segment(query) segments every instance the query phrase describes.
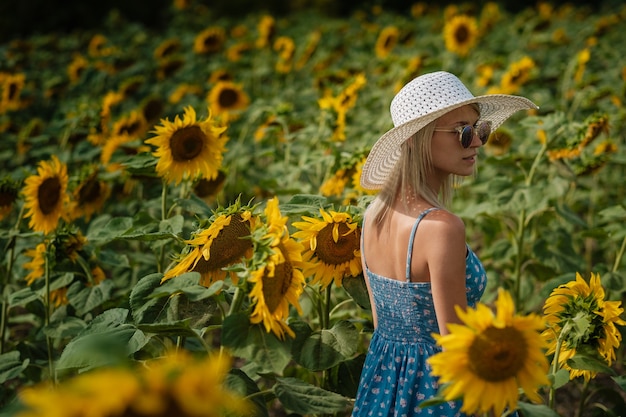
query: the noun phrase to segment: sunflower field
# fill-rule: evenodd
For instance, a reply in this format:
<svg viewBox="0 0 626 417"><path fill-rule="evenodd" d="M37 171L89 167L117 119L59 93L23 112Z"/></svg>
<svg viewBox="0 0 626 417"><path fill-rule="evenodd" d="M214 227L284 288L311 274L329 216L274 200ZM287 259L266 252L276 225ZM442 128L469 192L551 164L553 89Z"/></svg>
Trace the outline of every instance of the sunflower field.
<svg viewBox="0 0 626 417"><path fill-rule="evenodd" d="M360 240L363 211L375 194L358 186L361 167L374 141L391 126L389 102L402 85L421 74L444 69L457 75L475 95L497 93L523 95L539 105L539 110L513 115L480 150L478 174L459 183L450 207L466 224L468 243L480 256L490 282L478 309L459 313L465 324L437 341L447 349L433 361L433 371L449 384L438 398L427 399L422 407L463 396L468 414L518 410L522 416L626 416L625 331L626 269L626 53L626 6L535 3L513 12L495 2L453 4L444 7L416 1L402 12L378 6L359 8L341 18L308 8L284 15L252 11L237 18L219 14L201 2L174 0L166 11L167 24L156 30L111 11L101 25L68 33L52 32L11 39L0 44L0 289L0 416L349 416L373 326L361 265Z"/></svg>

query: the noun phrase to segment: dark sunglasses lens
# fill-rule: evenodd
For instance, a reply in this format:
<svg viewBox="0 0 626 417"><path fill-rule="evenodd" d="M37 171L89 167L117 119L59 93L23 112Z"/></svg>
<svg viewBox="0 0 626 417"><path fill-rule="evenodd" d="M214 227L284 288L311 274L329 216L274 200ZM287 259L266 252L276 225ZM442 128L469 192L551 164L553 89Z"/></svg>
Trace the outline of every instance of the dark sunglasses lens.
<svg viewBox="0 0 626 417"><path fill-rule="evenodd" d="M488 140L491 133L491 126L489 122L482 122L476 127L478 134L479 138L483 144L487 143Z"/></svg>
<svg viewBox="0 0 626 417"><path fill-rule="evenodd" d="M473 139L474 132L474 128L469 125L467 125L462 128L461 133L461 144L463 148L469 148Z"/></svg>

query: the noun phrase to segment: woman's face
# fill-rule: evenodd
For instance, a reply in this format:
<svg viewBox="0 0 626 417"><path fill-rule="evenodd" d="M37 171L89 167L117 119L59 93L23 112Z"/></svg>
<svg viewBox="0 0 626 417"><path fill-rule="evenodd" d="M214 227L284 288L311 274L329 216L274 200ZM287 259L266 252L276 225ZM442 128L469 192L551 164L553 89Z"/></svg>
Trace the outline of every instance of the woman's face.
<svg viewBox="0 0 626 417"><path fill-rule="evenodd" d="M444 132L436 130L433 134L431 145L431 151L433 166L436 174L441 175L442 178L450 174L461 176L473 175L477 161L478 148L483 144L475 133L469 148L463 148L460 142L458 132ZM467 105L460 108L453 110L439 118L436 124L436 129L453 130L458 127L469 125L474 126L480 116L472 106Z"/></svg>

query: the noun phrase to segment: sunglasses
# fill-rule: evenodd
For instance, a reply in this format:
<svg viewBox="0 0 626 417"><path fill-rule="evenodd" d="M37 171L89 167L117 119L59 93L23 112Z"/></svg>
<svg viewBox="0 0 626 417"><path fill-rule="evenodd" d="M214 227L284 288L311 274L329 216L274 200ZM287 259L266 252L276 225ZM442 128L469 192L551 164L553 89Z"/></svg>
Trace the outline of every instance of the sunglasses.
<svg viewBox="0 0 626 417"><path fill-rule="evenodd" d="M459 140L463 148L469 148L473 140L475 134L477 134L479 138L483 145L487 142L489 137L491 133L491 122L487 121L482 121L475 124L474 126L470 125L459 126L459 127L452 129L445 129L435 128L434 131L453 133L459 133Z"/></svg>

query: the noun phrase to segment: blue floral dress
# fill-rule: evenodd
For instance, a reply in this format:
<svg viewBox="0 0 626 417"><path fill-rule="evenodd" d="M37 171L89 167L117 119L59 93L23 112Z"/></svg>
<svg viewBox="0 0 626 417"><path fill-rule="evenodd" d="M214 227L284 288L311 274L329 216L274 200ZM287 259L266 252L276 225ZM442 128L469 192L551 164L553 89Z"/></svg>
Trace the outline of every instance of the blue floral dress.
<svg viewBox="0 0 626 417"><path fill-rule="evenodd" d="M437 378L431 375L431 369L426 360L440 350L430 333L439 333L439 330L429 282L411 282L410 275L411 257L415 233L422 218L436 207L421 212L416 220L411 232L406 264L406 282L378 275L370 271L363 257L377 315L377 326L372 336L362 372L352 417L372 416L377 417L441 416L465 416L460 411L462 403L458 401L423 408L419 408L419 403L436 395L438 388ZM468 247L466 259L466 287L468 306L473 307L483 294L486 284L486 275L482 264L473 251Z"/></svg>

